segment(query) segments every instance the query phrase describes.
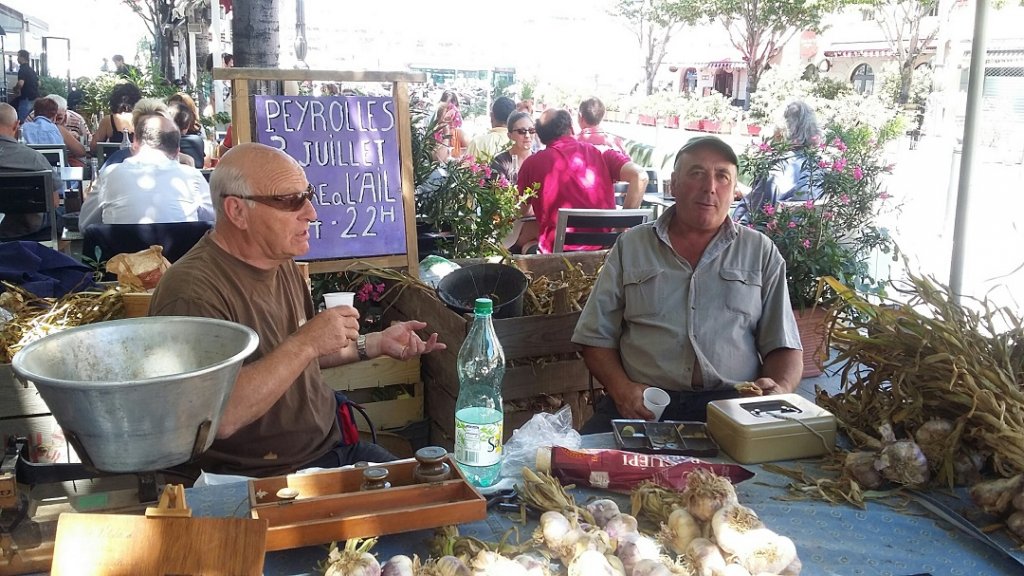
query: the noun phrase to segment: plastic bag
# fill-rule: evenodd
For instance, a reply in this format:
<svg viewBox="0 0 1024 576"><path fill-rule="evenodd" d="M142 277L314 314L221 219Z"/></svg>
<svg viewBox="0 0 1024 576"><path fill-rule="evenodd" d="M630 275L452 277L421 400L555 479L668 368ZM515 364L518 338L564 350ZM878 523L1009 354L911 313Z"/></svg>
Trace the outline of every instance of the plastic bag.
<svg viewBox="0 0 1024 576"><path fill-rule="evenodd" d="M423 259L419 264L419 277L421 281L435 288L442 278L453 271L459 269L459 265L442 257L434 255L430 255Z"/></svg>
<svg viewBox="0 0 1024 576"><path fill-rule="evenodd" d="M537 449L541 447L560 446L578 450L582 442L580 434L572 428L572 414L570 406L566 405L554 413L539 413L534 416L520 428L516 430L503 448L504 454L501 472L502 477L520 477L523 467L536 468Z"/></svg>

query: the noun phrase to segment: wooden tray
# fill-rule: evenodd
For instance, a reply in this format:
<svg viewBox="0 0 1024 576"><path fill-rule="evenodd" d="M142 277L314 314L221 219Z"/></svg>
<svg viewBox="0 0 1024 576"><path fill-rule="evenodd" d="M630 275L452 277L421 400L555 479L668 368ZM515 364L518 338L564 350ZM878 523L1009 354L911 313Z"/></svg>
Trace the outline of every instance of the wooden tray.
<svg viewBox="0 0 1024 576"><path fill-rule="evenodd" d="M297 475L278 476L249 481L249 495L252 517L269 521L266 543L267 551L295 548L358 537L362 538L431 528L480 520L486 518L486 499L467 482L450 455L446 461L453 471L451 480L428 484L416 483L412 475L417 462L413 459L392 462L381 465L389 470L390 489L362 491L363 469L352 468ZM280 499L276 493L285 487L297 490L299 494L295 500Z"/></svg>

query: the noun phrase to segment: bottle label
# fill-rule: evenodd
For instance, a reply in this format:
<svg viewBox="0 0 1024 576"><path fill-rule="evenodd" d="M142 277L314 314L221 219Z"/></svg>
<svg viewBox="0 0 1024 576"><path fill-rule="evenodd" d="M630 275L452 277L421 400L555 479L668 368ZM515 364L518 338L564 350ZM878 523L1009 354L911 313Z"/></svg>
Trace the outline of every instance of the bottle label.
<svg viewBox="0 0 1024 576"><path fill-rule="evenodd" d="M455 459L458 463L470 466L488 466L496 464L500 461L502 450L502 434L503 422L499 419L496 423L482 424L470 423L456 417Z"/></svg>

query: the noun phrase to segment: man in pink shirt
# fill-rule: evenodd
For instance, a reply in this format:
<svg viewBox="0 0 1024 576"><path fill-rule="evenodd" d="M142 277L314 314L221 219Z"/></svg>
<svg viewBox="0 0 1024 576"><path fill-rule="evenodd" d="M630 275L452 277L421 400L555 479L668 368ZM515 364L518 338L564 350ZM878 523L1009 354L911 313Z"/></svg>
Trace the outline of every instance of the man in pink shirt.
<svg viewBox="0 0 1024 576"><path fill-rule="evenodd" d="M605 107L601 100L594 96L583 101L579 106L578 121L581 130L577 140L591 144L603 151L610 148L626 154L624 144L622 139L606 132L599 127L605 113Z"/></svg>
<svg viewBox="0 0 1024 576"><path fill-rule="evenodd" d="M573 137L572 118L568 111L557 109L547 109L536 123L537 135L546 148L527 158L520 168L517 181L518 189L532 188L536 193L529 201L529 212L536 216L539 228L539 246L542 253L550 253L554 242L559 208L615 209L613 182L626 181L629 185L623 204L623 208L636 208L640 205L648 178L645 170L631 161L625 154L611 149L602 151L592 145L578 141ZM566 246L566 250L584 250L597 248L584 246Z"/></svg>

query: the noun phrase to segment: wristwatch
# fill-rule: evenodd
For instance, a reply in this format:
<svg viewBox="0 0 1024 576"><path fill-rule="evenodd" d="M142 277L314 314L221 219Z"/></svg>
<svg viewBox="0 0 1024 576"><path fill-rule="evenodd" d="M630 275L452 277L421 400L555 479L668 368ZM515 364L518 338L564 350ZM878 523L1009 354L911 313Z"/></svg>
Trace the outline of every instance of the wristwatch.
<svg viewBox="0 0 1024 576"><path fill-rule="evenodd" d="M357 337L357 347L358 357L360 361L369 359L366 349L366 336L361 334Z"/></svg>

